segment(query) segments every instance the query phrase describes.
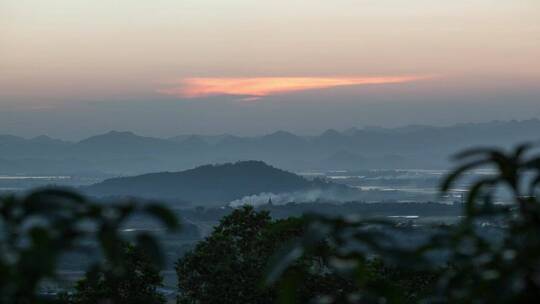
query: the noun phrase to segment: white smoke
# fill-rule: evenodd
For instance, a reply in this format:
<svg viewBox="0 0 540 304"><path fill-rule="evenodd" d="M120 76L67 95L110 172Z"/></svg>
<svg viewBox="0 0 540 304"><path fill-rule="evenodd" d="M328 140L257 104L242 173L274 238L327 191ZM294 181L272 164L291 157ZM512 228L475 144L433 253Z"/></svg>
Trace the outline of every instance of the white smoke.
<svg viewBox="0 0 540 304"><path fill-rule="evenodd" d="M283 193L276 194L274 193L262 193L254 195L246 196L240 199L229 202L229 207L237 207L245 205L259 206L267 204L271 198L272 204L281 205L293 202L299 203L306 202L324 201L329 202L336 202L340 203L354 200L358 198L353 196L347 195L330 190L313 189L311 190Z"/></svg>

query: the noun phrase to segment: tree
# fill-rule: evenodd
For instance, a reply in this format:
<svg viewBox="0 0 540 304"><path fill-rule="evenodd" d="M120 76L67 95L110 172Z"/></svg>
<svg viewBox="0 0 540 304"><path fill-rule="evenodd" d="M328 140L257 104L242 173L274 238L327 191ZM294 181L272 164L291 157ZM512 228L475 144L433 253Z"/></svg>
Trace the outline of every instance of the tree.
<svg viewBox="0 0 540 304"><path fill-rule="evenodd" d="M85 278L78 282L75 288L75 292L69 298L69 303L78 304L111 303L120 304L160 304L165 303L165 297L159 293L157 289L162 286L162 277L159 272L159 268L152 261L142 249L132 246L125 246L123 265L124 272L116 273L111 267L106 271L88 272Z"/></svg>
<svg viewBox="0 0 540 304"><path fill-rule="evenodd" d="M304 223L302 219L295 218L273 221L267 211L256 212L252 207L247 206L236 210L222 219L211 235L197 245L195 249L179 260L176 265L179 292L178 303L274 303L276 299L280 297L279 287L286 288L288 281L284 280L276 283L269 287L264 287L262 284L269 260L281 245L300 236L304 230ZM305 278L298 287L302 292L298 295L300 300L305 300L327 290L335 290L344 289L348 286L346 281L332 274L320 271L322 266L317 267L322 261L316 255L311 255L297 261L289 273Z"/></svg>
<svg viewBox="0 0 540 304"><path fill-rule="evenodd" d="M10 195L0 198L0 303L40 303L56 301L39 294L39 285L46 280L54 280L58 278L57 269L60 258L64 253L77 251L87 252L90 244L99 251L104 258L91 266L94 271L113 269L120 272L124 271L126 252L123 246L128 240L119 232L119 228L130 218L135 215L148 216L157 220L171 231L178 227L177 217L168 209L158 204L141 205L130 201L105 204L95 203L74 192L55 188L51 188L33 192L25 196ZM145 233L136 233L133 240L138 246L151 254L157 264L162 263L160 246L152 235Z"/></svg>
<svg viewBox="0 0 540 304"><path fill-rule="evenodd" d="M403 228L383 220L365 220L348 217L312 217L303 237L283 250L267 277L270 283L286 275L286 270L323 239L337 246L325 257L335 262L329 264L335 271L351 274L355 281L355 289L343 301L332 292L326 296L333 303L403 303L409 300L399 289L409 286L427 286L431 292L418 294L411 300L432 303L535 303L540 297L540 224L540 202L538 195L540 188L540 155L531 153L532 145L524 144L509 152L493 149L474 149L458 154L455 159L463 163L449 174L441 187L441 194L448 192L456 181L473 170L488 168L495 170L493 174L486 175L473 182L469 187L461 221L457 225L446 227L432 227L435 232L424 245L408 247L399 246L395 236L403 232ZM392 284L397 281L390 276L379 280L371 280L374 271L366 271L366 265L372 264L374 257L390 266L404 284ZM447 257L448 267L439 270L427 257L434 253L442 253ZM501 204L496 198L502 195L508 197ZM435 280L437 288L430 288L431 282Z"/></svg>
<svg viewBox="0 0 540 304"><path fill-rule="evenodd" d="M540 188L540 154L532 153L534 146L530 144L523 144L508 152L495 149L474 149L458 154L455 158L462 163L455 171L448 176L442 187L443 192L450 190L453 184L472 170L488 167L497 173L489 175L474 182L470 185L465 205L463 221L448 234L433 240L430 249L448 248L451 255L450 260L452 267L443 276L439 296L453 303L470 303L470 299L474 299L478 303L536 303L540 297L540 199L538 195ZM510 197L506 203L497 203L497 197ZM489 230L489 235L481 231L486 225Z"/></svg>

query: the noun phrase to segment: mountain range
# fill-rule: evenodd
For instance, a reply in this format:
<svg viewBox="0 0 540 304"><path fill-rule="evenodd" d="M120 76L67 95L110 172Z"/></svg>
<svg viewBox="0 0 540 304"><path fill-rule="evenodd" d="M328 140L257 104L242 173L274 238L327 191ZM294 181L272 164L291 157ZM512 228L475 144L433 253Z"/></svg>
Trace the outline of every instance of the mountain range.
<svg viewBox="0 0 540 304"><path fill-rule="evenodd" d="M354 198L359 195L360 191L347 186L316 179L309 180L297 175L268 165L260 161L244 161L215 165L205 165L193 169L177 172L165 172L146 174L136 176L112 178L93 185L79 188L89 195L101 197L132 197L152 199L162 199L180 201L186 204L218 205L219 206L242 198L261 194L270 196L275 194L316 192L321 196L327 198L335 196Z"/></svg>
<svg viewBox="0 0 540 304"><path fill-rule="evenodd" d="M524 141L540 140L540 119L521 121L496 121L487 123L465 124L443 127L417 125L391 129L374 127L348 129L343 131L328 130L317 136L302 136L283 131L261 136L245 137L230 135L181 135L169 138L158 138L141 136L130 132L113 131L74 142L54 139L44 135L28 139L10 135L0 135L0 174L97 174L130 175L149 172L186 170L203 164L231 162L254 159L263 161L281 168L294 171L313 170L370 169L447 168L449 156L466 147L482 145L506 147Z"/></svg>

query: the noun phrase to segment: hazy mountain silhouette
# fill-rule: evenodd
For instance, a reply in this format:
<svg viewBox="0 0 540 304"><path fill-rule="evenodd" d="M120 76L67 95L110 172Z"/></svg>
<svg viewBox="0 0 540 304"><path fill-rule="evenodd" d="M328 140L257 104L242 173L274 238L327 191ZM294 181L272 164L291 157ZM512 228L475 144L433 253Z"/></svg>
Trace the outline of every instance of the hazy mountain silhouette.
<svg viewBox="0 0 540 304"><path fill-rule="evenodd" d="M72 143L60 140L50 138L50 137L43 135L29 139L10 135L0 135L0 158L23 158L32 157L39 158L43 156L45 157L57 155L61 155L66 149L72 145Z"/></svg>
<svg viewBox="0 0 540 304"><path fill-rule="evenodd" d="M314 190L315 189L341 191L345 192L356 191L345 186L325 182L317 180L311 181L292 173L272 167L260 161L245 161L216 165L206 165L180 172L167 172L146 174L137 176L114 178L83 188L84 191L92 195L101 196L132 196L156 199L160 198L173 199L202 204L221 204L247 196L263 193L283 193Z"/></svg>
<svg viewBox="0 0 540 304"><path fill-rule="evenodd" d="M386 168L447 168L449 155L466 147L484 145L508 147L516 143L540 139L540 119L521 121L494 122L473 124L460 124L448 127L439 127L416 125L390 129L377 127L351 128L344 131L328 130L317 136L300 136L284 131L256 137L244 137L226 134L213 136L201 135L182 135L167 139L140 136L129 132L112 131L76 142L68 142L41 136L30 139L7 135L0 136L0 158L14 165L0 167L0 174L32 173L32 167L21 166L25 159L31 159L36 169L58 166L74 173L84 171L99 171L112 174L138 174L153 171L183 170L208 163L240 161L250 159L257 159L287 170L326 169L346 168L363 169Z"/></svg>
<svg viewBox="0 0 540 304"><path fill-rule="evenodd" d="M167 140L149 137L139 136L131 132L126 132L110 131L108 133L91 137L83 140L75 144L74 149L79 153L101 154L138 155L157 153L173 153L177 146L177 144Z"/></svg>
<svg viewBox="0 0 540 304"><path fill-rule="evenodd" d="M222 141L226 138L232 136L228 134L216 135L197 135L189 134L187 135L180 135L168 138L171 141L180 143L194 136L202 140L208 144L214 145Z"/></svg>

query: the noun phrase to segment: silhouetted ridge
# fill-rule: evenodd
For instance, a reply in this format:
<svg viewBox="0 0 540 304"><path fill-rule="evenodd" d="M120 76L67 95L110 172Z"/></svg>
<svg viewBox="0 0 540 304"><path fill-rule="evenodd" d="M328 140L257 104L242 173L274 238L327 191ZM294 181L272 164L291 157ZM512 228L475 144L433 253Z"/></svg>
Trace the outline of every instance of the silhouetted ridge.
<svg viewBox="0 0 540 304"><path fill-rule="evenodd" d="M180 172L168 172L147 174L130 177L113 178L85 188L85 190L94 195L105 196L135 196L149 198L172 198L199 203L209 203L226 202L247 196L262 193L278 193L304 190L314 186L315 182L309 181L295 174L269 166L261 161L244 161L240 162L215 165L206 165Z"/></svg>
<svg viewBox="0 0 540 304"><path fill-rule="evenodd" d="M167 140L157 138L140 136L130 132L111 131L104 134L93 136L76 143L73 148L76 153L84 155L98 155L110 153L113 154L130 155L134 155L138 156L143 155L151 155L157 153L174 153L177 149L177 144Z"/></svg>
<svg viewBox="0 0 540 304"><path fill-rule="evenodd" d="M7 135L0 135L0 159L8 161L13 165L0 167L0 174L64 174L75 175L81 172L100 172L106 175L129 175L170 170L177 171L208 163L221 163L255 159L274 164L278 167L296 171L313 170L333 170L337 168L358 169L447 169L450 155L471 146L496 146L508 148L518 143L540 140L540 119L531 119L522 121L496 121L484 123L465 124L443 127L417 125L395 128L370 127L362 128L351 128L342 132L330 129L316 136L303 136L281 131L262 136L248 137L229 135L183 135L168 139L140 136L130 132L113 131L88 138L79 142L63 141L42 136L30 139ZM384 155L392 155L398 157L393 161L389 162ZM32 166L23 163L27 158L32 160Z"/></svg>

